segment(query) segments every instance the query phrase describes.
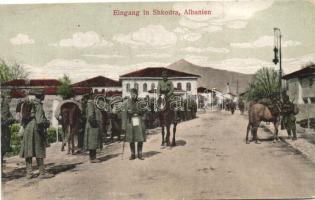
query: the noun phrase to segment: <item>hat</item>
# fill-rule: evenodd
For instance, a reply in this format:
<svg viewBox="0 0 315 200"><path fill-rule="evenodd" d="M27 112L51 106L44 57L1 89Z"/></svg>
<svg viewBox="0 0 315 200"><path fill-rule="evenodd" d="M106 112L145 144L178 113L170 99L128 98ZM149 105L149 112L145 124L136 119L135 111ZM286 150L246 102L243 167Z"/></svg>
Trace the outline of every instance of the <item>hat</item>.
<svg viewBox="0 0 315 200"><path fill-rule="evenodd" d="M167 77L168 76L166 71L164 69L162 72L162 77Z"/></svg>
<svg viewBox="0 0 315 200"><path fill-rule="evenodd" d="M36 95L34 96L39 95L44 95L44 90L42 89L31 89L29 93L31 95Z"/></svg>
<svg viewBox="0 0 315 200"><path fill-rule="evenodd" d="M138 94L138 89L134 88L132 88L131 91L131 93L135 93Z"/></svg>

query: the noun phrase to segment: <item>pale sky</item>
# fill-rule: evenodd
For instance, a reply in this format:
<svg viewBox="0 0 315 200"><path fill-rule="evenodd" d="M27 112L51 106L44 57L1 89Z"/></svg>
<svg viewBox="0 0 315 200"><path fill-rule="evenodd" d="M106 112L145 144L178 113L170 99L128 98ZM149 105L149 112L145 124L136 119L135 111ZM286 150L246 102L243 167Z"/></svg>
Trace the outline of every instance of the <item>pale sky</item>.
<svg viewBox="0 0 315 200"><path fill-rule="evenodd" d="M8 62L17 62L23 64L30 73L30 78L60 78L64 73L69 75L74 82L100 75L116 79L123 74L138 69L148 67L164 67L180 59L185 59L190 62L205 67L210 67L244 73L253 73L262 66L275 67L272 62L273 56L273 28L277 27L281 29L283 36L283 68L285 73L291 72L310 62L315 62L315 1L311 0L281 1L256 0L258 1L198 2L104 3L64 4L22 5L0 5L0 58ZM191 16L182 14L181 16L143 16L113 16L113 10L134 11L151 10L155 9L162 10L175 10L183 13L185 9L197 9L211 10L211 15Z"/></svg>

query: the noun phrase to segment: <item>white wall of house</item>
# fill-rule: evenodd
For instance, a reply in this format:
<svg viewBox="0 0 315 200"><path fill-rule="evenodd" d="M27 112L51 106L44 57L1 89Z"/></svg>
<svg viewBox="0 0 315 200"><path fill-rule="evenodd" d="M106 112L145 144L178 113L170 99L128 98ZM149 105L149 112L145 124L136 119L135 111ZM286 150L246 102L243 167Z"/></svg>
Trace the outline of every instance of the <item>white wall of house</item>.
<svg viewBox="0 0 315 200"><path fill-rule="evenodd" d="M92 87L93 93L96 89L98 92L102 92L104 89L105 92L110 91L122 91L122 87Z"/></svg>
<svg viewBox="0 0 315 200"><path fill-rule="evenodd" d="M139 79L135 79L137 78L133 79L122 79L122 95L123 97L131 95L129 94L131 93L127 91L127 84L131 85L130 86L130 89L135 87L135 83L139 84L138 85L138 92L139 97L144 97L147 95L151 96L151 97L155 94L151 94L147 92L150 90L151 90L151 85L154 84L156 90L158 83L159 79L148 78L144 79L145 78ZM197 95L197 78L193 79L175 78L171 79L170 79L173 83L174 87L177 88L177 84L180 83L181 83L182 87L182 90L186 91L188 95ZM191 85L191 91L187 91L187 88L187 83L190 83ZM145 91L143 90L145 82L147 85L147 91Z"/></svg>

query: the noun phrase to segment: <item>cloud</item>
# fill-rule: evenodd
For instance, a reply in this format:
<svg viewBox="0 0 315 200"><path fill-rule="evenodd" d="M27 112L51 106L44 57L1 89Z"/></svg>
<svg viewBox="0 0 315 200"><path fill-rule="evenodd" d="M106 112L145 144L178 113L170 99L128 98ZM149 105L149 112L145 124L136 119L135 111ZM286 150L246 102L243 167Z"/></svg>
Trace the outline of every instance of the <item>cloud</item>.
<svg viewBox="0 0 315 200"><path fill-rule="evenodd" d="M73 83L80 81L97 76L103 76L117 80L118 80L120 75L131 72L132 71L141 69L147 67L158 67L165 66L169 63L150 62L146 62L133 64L123 65L117 66L119 65L110 65L105 63L101 64L97 64L89 63L82 59L74 59L70 60L64 59L54 59L41 66L37 66L26 64L23 65L27 71L31 71L30 78L53 78L55 79L62 76L63 74L67 74L71 79Z"/></svg>
<svg viewBox="0 0 315 200"><path fill-rule="evenodd" d="M272 36L262 36L256 40L252 42L234 43L229 44L233 47L238 48L258 48L272 46L274 45L274 37ZM301 45L301 42L297 41L287 40L288 41L283 41L282 45L283 47L296 46Z"/></svg>
<svg viewBox="0 0 315 200"><path fill-rule="evenodd" d="M220 1L198 2L193 2L175 3L173 6L174 9L182 12L183 14L186 9L199 10L212 10L211 15L183 15L179 22L180 26L186 27L192 29L197 29L215 26L221 26L221 29L216 28L215 31L222 30L222 27L225 27L233 29L241 29L247 27L247 21L253 17L256 13L264 10L269 8L273 4L273 0L256 0L254 1L226 1L218 2Z"/></svg>
<svg viewBox="0 0 315 200"><path fill-rule="evenodd" d="M175 45L177 41L177 37L175 33L170 31L166 30L164 26L160 25L150 25L137 30L137 31L126 34L118 34L113 37L113 40L125 45L131 45L133 48L141 46L141 47L162 48L166 48Z"/></svg>
<svg viewBox="0 0 315 200"><path fill-rule="evenodd" d="M112 54L114 55L100 54L86 54L82 56L88 57L92 57L105 59L116 58L121 58L125 57L121 55Z"/></svg>
<svg viewBox="0 0 315 200"><path fill-rule="evenodd" d="M201 32L191 32L188 28L182 27L177 27L172 31L176 33L178 38L179 38L179 40L183 41L187 41L191 42L199 40L202 36L203 35L199 33Z"/></svg>
<svg viewBox="0 0 315 200"><path fill-rule="evenodd" d="M157 58L168 58L172 56L170 54L162 53L151 53L149 54L139 54L135 56L138 57L142 57Z"/></svg>
<svg viewBox="0 0 315 200"><path fill-rule="evenodd" d="M34 39L31 39L28 35L19 33L19 34L14 37L10 39L10 42L15 45L31 44L34 44L35 43Z"/></svg>
<svg viewBox="0 0 315 200"><path fill-rule="evenodd" d="M108 47L113 46L113 42L109 42L101 38L96 32L92 31L87 31L89 32L78 32L73 34L71 38L65 39L60 40L58 43L51 44L52 46L71 47L81 48L85 48L93 46L103 46Z"/></svg>
<svg viewBox="0 0 315 200"><path fill-rule="evenodd" d="M225 48L221 48L209 47L205 48L189 47L184 47L186 48L182 48L179 50L188 52L193 53L201 53L206 52L221 53L228 53L229 51L229 50Z"/></svg>

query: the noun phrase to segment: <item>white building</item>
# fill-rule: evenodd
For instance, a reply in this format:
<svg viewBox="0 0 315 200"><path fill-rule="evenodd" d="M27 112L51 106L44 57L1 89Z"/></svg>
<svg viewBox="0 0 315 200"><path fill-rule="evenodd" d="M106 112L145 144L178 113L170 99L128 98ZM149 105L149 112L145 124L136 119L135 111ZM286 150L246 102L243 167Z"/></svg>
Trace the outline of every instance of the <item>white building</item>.
<svg viewBox="0 0 315 200"><path fill-rule="evenodd" d="M299 114L297 116L297 120L301 120L309 118L315 118L315 65L313 64L302 69L286 75L282 78L286 80L287 90L287 94L289 95L290 99L293 103L297 104L300 110Z"/></svg>
<svg viewBox="0 0 315 200"><path fill-rule="evenodd" d="M200 76L198 75L191 74L170 69L161 67L154 68L147 68L136 71L126 74L119 76L122 84L122 96L124 97L130 95L130 88L137 88L139 97L145 97L148 95L152 98L154 95L153 90L157 89L158 81L162 79L162 71L167 71L168 79L172 81L176 92L177 91L186 95L184 96L197 96L197 81Z"/></svg>

